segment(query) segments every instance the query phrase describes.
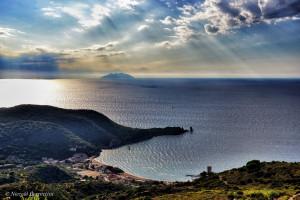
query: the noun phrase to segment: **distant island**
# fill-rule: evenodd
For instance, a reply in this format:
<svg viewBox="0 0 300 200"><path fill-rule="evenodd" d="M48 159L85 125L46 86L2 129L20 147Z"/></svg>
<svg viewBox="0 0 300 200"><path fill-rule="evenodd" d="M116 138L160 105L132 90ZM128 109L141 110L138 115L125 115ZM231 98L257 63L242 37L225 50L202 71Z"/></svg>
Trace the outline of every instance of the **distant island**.
<svg viewBox="0 0 300 200"><path fill-rule="evenodd" d="M128 74L124 73L110 73L106 75L105 75L100 79L105 80L133 80L136 79L132 76Z"/></svg>
<svg viewBox="0 0 300 200"><path fill-rule="evenodd" d="M8 159L12 158L26 160L40 160L44 157L62 160L70 157L76 153L84 153L90 156L97 156L102 149L114 148L133 143L149 139L156 136L165 135L177 135L186 132L183 128L177 127L156 128L148 129L140 129L127 127L117 124L104 115L92 110L71 110L58 108L50 106L30 105L21 105L10 108L0 108L0 159Z"/></svg>

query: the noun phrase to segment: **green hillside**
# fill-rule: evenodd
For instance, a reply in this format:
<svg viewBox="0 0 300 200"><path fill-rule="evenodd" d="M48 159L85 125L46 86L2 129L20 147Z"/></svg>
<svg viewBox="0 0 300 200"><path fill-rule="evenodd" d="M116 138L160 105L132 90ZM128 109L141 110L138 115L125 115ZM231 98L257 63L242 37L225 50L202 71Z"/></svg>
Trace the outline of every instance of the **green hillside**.
<svg viewBox="0 0 300 200"><path fill-rule="evenodd" d="M54 166L42 165L37 165L31 169L15 171L8 170L4 171L2 175L9 174L10 180L6 180L8 184L0 184L0 198L5 198L7 192L20 192L28 191L49 192L55 194L47 200L56 199L60 199L64 200L71 199L78 200L84 199L119 200L126 199L144 200L148 199L163 200L167 200L171 199L178 200L270 200L287 200L291 197L300 193L300 186L299 177L300 163L274 162L268 162L250 161L246 166L236 169L229 170L224 172L207 174L201 172L201 176L193 181L187 182L181 182L167 183L155 181L139 182L133 181L129 184L107 182L90 178L83 182L75 178L71 179L70 174L59 168ZM244 179L253 181L244 182Z"/></svg>
<svg viewBox="0 0 300 200"><path fill-rule="evenodd" d="M89 110L71 110L58 108L49 106L27 105L16 106L16 107L0 109L0 160L6 159L7 157L12 156L28 160L38 160L44 157L49 157L57 159L63 159L69 157L75 153L70 150L76 148L76 152L85 153L89 155L98 155L102 148L112 148L131 143L137 142L161 135L172 135L181 134L186 131L181 128L177 127L161 129L162 128L146 129L136 129L122 126L117 124L105 116L95 111Z"/></svg>
<svg viewBox="0 0 300 200"><path fill-rule="evenodd" d="M50 165L41 165L36 167L29 173L28 180L32 182L51 183L57 183L70 181L72 180L72 176L67 173L67 172L63 170L58 167Z"/></svg>

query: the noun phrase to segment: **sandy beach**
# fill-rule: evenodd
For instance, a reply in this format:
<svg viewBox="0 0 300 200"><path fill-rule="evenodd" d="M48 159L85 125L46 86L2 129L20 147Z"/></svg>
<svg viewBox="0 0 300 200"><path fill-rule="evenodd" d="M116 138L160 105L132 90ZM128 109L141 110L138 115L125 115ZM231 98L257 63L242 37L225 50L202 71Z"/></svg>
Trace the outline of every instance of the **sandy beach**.
<svg viewBox="0 0 300 200"><path fill-rule="evenodd" d="M148 179L142 177L136 176L132 174L126 172L118 173L110 172L106 172L103 169L110 167L114 167L112 166L107 165L104 163L100 162L97 158L93 157L89 158L90 161L88 169L79 169L76 173L82 177L90 177L96 179L103 179L104 181L113 182L135 182L133 181L142 182L150 181L152 180Z"/></svg>

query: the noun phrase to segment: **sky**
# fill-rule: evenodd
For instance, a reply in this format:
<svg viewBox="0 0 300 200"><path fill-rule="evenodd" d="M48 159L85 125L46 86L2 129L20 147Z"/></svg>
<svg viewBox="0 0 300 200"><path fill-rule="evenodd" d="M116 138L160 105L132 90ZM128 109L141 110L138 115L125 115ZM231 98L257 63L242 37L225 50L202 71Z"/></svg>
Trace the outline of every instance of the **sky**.
<svg viewBox="0 0 300 200"><path fill-rule="evenodd" d="M64 77L71 76L93 76L113 72L124 72L138 76L153 77L159 76L166 77L300 77L300 0L141 0L0 0L0 78L8 78L12 76L38 76L47 75Z"/></svg>

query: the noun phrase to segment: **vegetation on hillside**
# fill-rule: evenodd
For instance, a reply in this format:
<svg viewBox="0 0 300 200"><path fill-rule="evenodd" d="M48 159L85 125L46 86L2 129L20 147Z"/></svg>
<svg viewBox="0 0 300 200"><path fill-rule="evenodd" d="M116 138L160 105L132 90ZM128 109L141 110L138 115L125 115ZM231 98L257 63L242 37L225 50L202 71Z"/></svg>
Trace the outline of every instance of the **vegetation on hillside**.
<svg viewBox="0 0 300 200"><path fill-rule="evenodd" d="M64 159L70 157L76 152L85 153L89 155L98 155L102 148L112 148L152 138L152 137L162 135L175 135L185 133L184 129L177 127L146 129L136 129L122 126L112 121L105 116L95 111L89 110L71 110L58 108L49 106L27 105L16 106L16 107L0 109L0 159L4 160L10 157L26 160L39 160L43 157L49 157L57 159ZM11 160L18 160L16 159L8 159Z"/></svg>
<svg viewBox="0 0 300 200"><path fill-rule="evenodd" d="M65 172L49 182L50 177L45 174L49 170L52 172L58 170L64 170L46 166L36 166L34 169L17 171L14 175L16 181L13 183L0 185L0 198L7 198L5 195L12 191L17 192L32 191L42 193L44 192L53 193L53 197L48 197L47 199L112 199L157 199L161 200L168 199L184 199L191 200L195 199L208 200L214 199L223 200L231 200L235 199L248 200L271 200L273 199L286 200L300 191L299 173L300 167L300 163L274 162L268 162L250 161L246 166L236 169L229 170L221 173L201 173L202 176L190 182L182 182L168 183L153 181L143 183L137 182L133 182L130 184L116 184L90 178L86 178L84 182L76 179L65 179L69 174ZM40 178L31 179L32 172ZM9 169L5 172L9 173Z"/></svg>
<svg viewBox="0 0 300 200"><path fill-rule="evenodd" d="M70 181L73 179L71 175L69 174L64 170L58 167L50 165L41 165L34 167L29 173L28 180L31 182L51 183L57 183Z"/></svg>

